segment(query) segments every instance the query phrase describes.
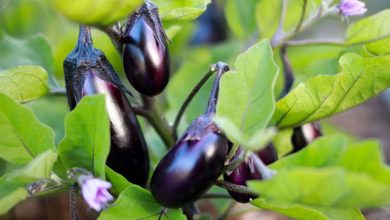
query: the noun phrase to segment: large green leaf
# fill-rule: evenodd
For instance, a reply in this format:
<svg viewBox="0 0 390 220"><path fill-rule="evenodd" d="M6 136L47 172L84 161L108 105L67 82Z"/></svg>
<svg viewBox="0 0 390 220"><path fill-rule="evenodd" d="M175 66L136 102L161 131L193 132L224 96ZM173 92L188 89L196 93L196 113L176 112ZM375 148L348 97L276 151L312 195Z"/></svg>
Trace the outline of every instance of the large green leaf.
<svg viewBox="0 0 390 220"><path fill-rule="evenodd" d="M27 102L41 97L45 95L49 92L48 83L48 75L46 71L42 67L38 66L21 66L9 69L0 72L0 92L6 94L14 99L19 102Z"/></svg>
<svg viewBox="0 0 390 220"><path fill-rule="evenodd" d="M110 144L110 129L108 117L105 106L105 95L97 95L95 96L86 96L81 100L73 111L68 114L65 120L65 135L58 148L60 158L66 168L70 169L74 167L84 168L92 172L97 176L104 178L105 176L105 163L108 156Z"/></svg>
<svg viewBox="0 0 390 220"><path fill-rule="evenodd" d="M295 89L282 99L277 102L276 109L273 119L278 126L283 127L291 127L317 120L351 108L377 95L390 86L390 56L385 56L368 58L364 58L356 54L350 53L341 57L339 62L341 67L341 72L336 75L321 75L311 79L304 83L299 84Z"/></svg>
<svg viewBox="0 0 390 220"><path fill-rule="evenodd" d="M362 213L358 209L348 208L332 208L316 206L305 205L296 203L278 202L273 201L268 199L260 198L253 201L252 204L260 208L265 209L276 211L292 218L299 220L348 220L363 220L365 219Z"/></svg>
<svg viewBox="0 0 390 220"><path fill-rule="evenodd" d="M276 201L305 204L328 207L360 208L371 207L377 207L385 205L390 205L390 168L384 164L378 143L374 141L369 141L352 144L347 142L347 138L340 136L328 136L317 140L304 149L297 153L287 157L283 158L270 166L277 170L277 174L269 180L265 181L255 181L249 182L249 186L266 198Z"/></svg>
<svg viewBox="0 0 390 220"><path fill-rule="evenodd" d="M211 1L212 0L168 0L170 1L162 0L153 0L153 1L159 8L160 15L162 19L167 20L179 19L182 20L189 20L197 18L200 15L205 11L207 6Z"/></svg>
<svg viewBox="0 0 390 220"><path fill-rule="evenodd" d="M7 174L0 178L0 215L5 213L16 204L20 201L26 199L28 194L25 187L34 181L42 179L49 178L51 174L52 167L57 158L57 154L53 150L49 150L39 155L28 164L25 166L12 172Z"/></svg>
<svg viewBox="0 0 390 220"><path fill-rule="evenodd" d="M390 27L388 24L390 17L390 8L382 11L377 14L371 16L360 20L349 27L346 34L346 42L351 44L361 42L365 42L372 41L376 39L381 39L370 43L366 44L366 48L371 52L377 54L386 54L390 53Z"/></svg>
<svg viewBox="0 0 390 220"><path fill-rule="evenodd" d="M230 28L235 35L241 39L246 39L252 37L255 31L256 27L255 11L255 7L258 1L256 0L252 0L246 1L244 5L241 0L227 0L225 7L225 13L227 22Z"/></svg>
<svg viewBox="0 0 390 220"><path fill-rule="evenodd" d="M49 74L49 80L50 86L56 86L55 78L53 77L54 73L54 62L51 50L51 47L45 38L39 35L32 36L28 38L24 39L18 39L5 35L3 35L0 40L0 50L2 54L6 54L6 56L2 56L0 60L0 70L12 68L17 66L26 65L37 65L43 67Z"/></svg>
<svg viewBox="0 0 390 220"><path fill-rule="evenodd" d="M106 1L102 0L98 1L94 0L85 0L81 1L75 0L46 0L50 3L60 12L70 19L77 22L84 24L103 25L103 26L111 24L126 17L139 7L143 1L139 0L114 0Z"/></svg>
<svg viewBox="0 0 390 220"><path fill-rule="evenodd" d="M245 52L236 58L235 67L232 71L227 72L221 79L219 95L217 106L216 121L218 125L234 143L241 145L243 147L254 149L260 147L256 138L263 132L270 120L274 110L275 104L275 98L273 93L275 81L278 73L278 69L273 60L272 50L268 40L264 40L254 45Z"/></svg>
<svg viewBox="0 0 390 220"><path fill-rule="evenodd" d="M163 207L156 202L150 192L138 186L133 185L124 190L120 195L114 204L102 212L98 219L103 220L126 219L143 219L180 220L186 220L180 209L170 210L166 211L159 219L160 213L163 213Z"/></svg>
<svg viewBox="0 0 390 220"><path fill-rule="evenodd" d="M30 109L13 101L10 97L0 93L0 158L2 158L13 163L26 163L39 154L49 149L54 149L54 132L47 126L39 122L36 117Z"/></svg>

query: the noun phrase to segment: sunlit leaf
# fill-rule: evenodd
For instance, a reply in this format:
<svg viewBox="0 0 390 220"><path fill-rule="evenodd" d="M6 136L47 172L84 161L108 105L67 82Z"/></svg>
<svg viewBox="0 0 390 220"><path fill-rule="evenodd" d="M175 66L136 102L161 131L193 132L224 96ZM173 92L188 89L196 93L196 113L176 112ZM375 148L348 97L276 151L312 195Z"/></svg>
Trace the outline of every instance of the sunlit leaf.
<svg viewBox="0 0 390 220"><path fill-rule="evenodd" d="M180 220L186 220L180 209L177 209L165 211L163 207L156 202L150 192L138 186L133 185L129 187L122 192L114 204L102 212L99 218L100 220L127 219L150 219L173 220L171 219ZM161 218L158 217L161 215Z"/></svg>
<svg viewBox="0 0 390 220"><path fill-rule="evenodd" d="M161 18L165 20L171 20L175 19L182 20L191 20L196 18L200 15L205 11L207 6L211 1L212 0L168 0L170 1L162 0L153 0L154 3L158 6Z"/></svg>
<svg viewBox="0 0 390 220"><path fill-rule="evenodd" d="M76 167L83 168L93 172L97 176L104 178L105 176L105 163L108 156L110 144L110 129L108 117L105 106L105 100L103 95L98 95L94 96L86 96L81 100L73 111L68 114L65 120L65 136L59 144L58 150L60 158L66 168L69 169Z"/></svg>
<svg viewBox="0 0 390 220"><path fill-rule="evenodd" d="M49 150L39 155L29 163L23 167L12 172L7 174L0 178L0 215L6 213L10 209L16 204L21 201L27 198L28 192L27 194L26 186L34 181L42 179L46 179L50 177L53 165L57 158L57 154L53 150Z"/></svg>
<svg viewBox="0 0 390 220"><path fill-rule="evenodd" d="M275 114L273 118L276 124L282 127L288 127L295 126L317 120L351 108L377 95L390 86L390 56L364 58L356 54L350 53L341 57L339 62L342 71L336 75L321 75L300 84L286 96L277 102Z"/></svg>
<svg viewBox="0 0 390 220"><path fill-rule="evenodd" d="M75 0L46 0L50 3L60 12L68 18L72 20L84 24L103 25L108 25L125 18L139 7L143 1L139 0L112 0L108 1L102 0L98 1L94 0L85 0L81 1Z"/></svg>
<svg viewBox="0 0 390 220"><path fill-rule="evenodd" d="M220 84L219 99L218 97L216 120L218 125L233 142L247 148L253 149L260 147L253 139L258 138L264 131L273 113L275 98L273 92L275 81L278 73L278 69L273 60L272 51L268 40L264 40L254 45L245 52L237 57L234 67L222 77Z"/></svg>
<svg viewBox="0 0 390 220"><path fill-rule="evenodd" d="M45 95L49 92L48 83L48 75L46 71L42 67L38 66L21 66L9 69L0 72L0 92L4 93L19 102L26 102L34 100L39 98Z"/></svg>
<svg viewBox="0 0 390 220"><path fill-rule="evenodd" d="M49 149L54 149L54 134L53 130L38 121L36 117L30 109L13 101L10 97L0 93L0 157L13 163L25 163L31 160L39 154Z"/></svg>

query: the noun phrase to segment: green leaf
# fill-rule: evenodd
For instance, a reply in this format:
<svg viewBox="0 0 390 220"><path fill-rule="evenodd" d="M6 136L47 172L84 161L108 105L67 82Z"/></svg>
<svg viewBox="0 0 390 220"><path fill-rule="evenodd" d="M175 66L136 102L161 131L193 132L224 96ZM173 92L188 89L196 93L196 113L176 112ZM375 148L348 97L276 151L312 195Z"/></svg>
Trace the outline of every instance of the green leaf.
<svg viewBox="0 0 390 220"><path fill-rule="evenodd" d="M2 71L0 71L0 92L4 93L19 102L26 102L34 100L39 98L45 95L49 92L48 83L48 75L46 71L42 67L38 66L21 66Z"/></svg>
<svg viewBox="0 0 390 220"><path fill-rule="evenodd" d="M260 147L255 139L263 133L270 120L274 110L275 104L275 100L273 92L276 78L278 73L278 69L273 60L272 50L268 40L264 40L254 45L245 52L237 57L235 64L235 69L226 73L221 79L219 95L217 106L216 121L218 125L234 143L250 149L255 149Z"/></svg>
<svg viewBox="0 0 390 220"><path fill-rule="evenodd" d="M248 181L250 188L264 197L277 201L296 203L329 207L358 208L378 207L390 205L390 186L375 180L364 174L349 172L341 168L323 168L319 169L306 167L295 167L297 168L279 170L277 174L269 180L265 181Z"/></svg>
<svg viewBox="0 0 390 220"><path fill-rule="evenodd" d="M27 194L26 186L34 181L51 177L50 176L53 165L57 158L57 154L53 150L49 150L39 155L28 164L27 165L8 174L0 178L0 215L5 213L20 201L21 201L27 198Z"/></svg>
<svg viewBox="0 0 390 220"><path fill-rule="evenodd" d="M117 173L107 166L105 168L106 177L107 181L108 181L112 184L112 188L109 190L115 192L115 194L119 195L121 192L127 188L132 185L127 179L118 173Z"/></svg>
<svg viewBox="0 0 390 220"><path fill-rule="evenodd" d="M387 9L369 17L364 18L353 24L349 26L346 35L346 43L350 43L350 44L362 42L374 41L374 42L366 44L366 48L371 52L375 54L386 54L390 53L390 28L388 24L390 17L390 9Z"/></svg>
<svg viewBox="0 0 390 220"><path fill-rule="evenodd" d="M156 202L150 192L138 186L134 185L124 190L120 195L114 204L102 212L99 218L100 220L123 219L145 219L180 220L186 220L185 216L182 214L180 209L169 210L159 218L160 213L162 212L164 208Z"/></svg>
<svg viewBox="0 0 390 220"><path fill-rule="evenodd" d="M256 27L255 11L255 7L258 1L254 0L247 1L243 5L241 0L227 0L225 7L225 14L227 22L230 28L235 35L239 38L243 40L252 37Z"/></svg>
<svg viewBox="0 0 390 220"><path fill-rule="evenodd" d="M365 219L362 213L358 209L348 208L332 208L306 205L295 203L279 202L275 202L269 199L259 198L250 203L260 208L261 208L278 212L283 214L289 217L299 220L347 220L345 219L354 220L363 220Z"/></svg>
<svg viewBox="0 0 390 220"><path fill-rule="evenodd" d="M210 0L168 0L170 1L162 0L153 0L153 2L157 5L159 9L160 17L164 20L174 20L172 19L181 20L191 20L196 18L202 14L206 9L207 5L212 1Z"/></svg>
<svg viewBox="0 0 390 220"><path fill-rule="evenodd" d="M49 74L49 80L50 86L57 86L54 77L54 62L51 50L51 46L43 36L37 35L24 39L18 39L5 35L4 34L0 40L0 51L7 56L2 56L0 60L0 70L2 70L17 67L15 66L32 65L37 65L43 67Z"/></svg>
<svg viewBox="0 0 390 220"><path fill-rule="evenodd" d="M40 122L29 108L17 103L7 96L0 93L0 157L10 162L18 164L26 163L39 154L49 149L54 149L54 132L48 127Z"/></svg>
<svg viewBox="0 0 390 220"><path fill-rule="evenodd" d="M270 167L277 170L277 174L269 180L265 181L255 181L249 182L249 186L264 197L276 201L331 207L357 208L376 207L386 205L390 205L390 168L384 164L379 145L376 141L368 141L352 144L348 142L346 137L335 135L320 138L298 153L285 157L271 165Z"/></svg>
<svg viewBox="0 0 390 220"><path fill-rule="evenodd" d="M341 57L340 62L341 72L336 75L321 75L300 84L286 96L277 102L276 109L273 119L276 124L281 127L290 127L308 123L346 110L355 106L377 95L390 86L390 56L364 58L356 54L350 53Z"/></svg>
<svg viewBox="0 0 390 220"><path fill-rule="evenodd" d="M83 168L92 172L97 176L101 178L105 178L105 163L108 156L110 143L110 129L108 117L105 106L105 95L97 95L95 96L86 96L81 100L73 111L68 114L65 120L65 135L58 148L60 158L66 168L69 169L76 167Z"/></svg>
<svg viewBox="0 0 390 220"><path fill-rule="evenodd" d="M51 4L60 12L68 18L79 23L93 25L99 25L106 26L115 23L115 22L125 18L139 7L143 1L139 0L117 0L103 1L85 0L81 1L75 0L46 0Z"/></svg>

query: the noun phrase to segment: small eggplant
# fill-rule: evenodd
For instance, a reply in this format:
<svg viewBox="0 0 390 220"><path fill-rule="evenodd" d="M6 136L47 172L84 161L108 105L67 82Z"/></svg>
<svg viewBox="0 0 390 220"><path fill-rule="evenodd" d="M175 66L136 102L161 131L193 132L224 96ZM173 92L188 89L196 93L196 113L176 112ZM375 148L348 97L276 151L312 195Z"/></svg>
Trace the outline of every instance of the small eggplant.
<svg viewBox="0 0 390 220"><path fill-rule="evenodd" d="M292 153L291 151L290 154L294 153L302 149L319 137L322 136L320 125L315 123L309 123L307 124L293 128L293 133L291 139L293 147Z"/></svg>
<svg viewBox="0 0 390 220"><path fill-rule="evenodd" d="M167 38L161 24L161 22L158 16L158 8L150 2L148 0L139 10L129 17L122 41L124 43L122 53L124 69L128 80L133 87L139 92L148 96L153 96L162 92L168 83L169 79L169 55L167 43Z"/></svg>
<svg viewBox="0 0 390 220"><path fill-rule="evenodd" d="M111 65L101 51L94 48L93 46L89 27L84 26L80 26L80 32L78 42L76 47L66 59L64 62L64 67L68 100L70 108L73 109L83 96L97 94L105 94L106 100L106 107L110 121L111 137L111 146L109 155L107 161L107 165L115 171L122 175L132 183L145 187L149 171L149 156L144 138L136 117L123 91L125 89L120 82L116 74Z"/></svg>
<svg viewBox="0 0 390 220"><path fill-rule="evenodd" d="M215 112L218 91L219 81L223 73L228 70L227 64L219 63L217 65L218 71L209 100L208 106L205 114L197 118L160 162L153 174L150 187L154 198L162 205L169 208L177 208L182 207L195 201L213 185L217 178L221 175L228 150L227 139L219 130L213 122L212 117Z"/></svg>
<svg viewBox="0 0 390 220"><path fill-rule="evenodd" d="M249 180L261 180L262 176L253 164L250 157L248 160L243 162L236 168L231 171L224 173L224 180L233 184L246 186L246 182ZM278 159L276 150L272 144L268 144L265 148L260 150L261 151L256 152L257 156L262 160L265 165L268 165L274 162ZM232 197L232 198L241 203L247 203L256 198L255 197L245 194L229 191L228 192ZM239 147L232 160L236 160L242 151Z"/></svg>

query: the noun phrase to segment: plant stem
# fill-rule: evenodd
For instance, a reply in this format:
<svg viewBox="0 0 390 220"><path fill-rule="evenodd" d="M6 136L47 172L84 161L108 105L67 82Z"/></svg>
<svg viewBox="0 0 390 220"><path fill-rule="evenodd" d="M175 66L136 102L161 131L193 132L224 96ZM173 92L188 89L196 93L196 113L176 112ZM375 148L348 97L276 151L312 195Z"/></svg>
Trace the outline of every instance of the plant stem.
<svg viewBox="0 0 390 220"><path fill-rule="evenodd" d="M308 19L304 20L298 24L299 28L298 30L297 28L293 31L287 32L287 33L283 31L283 25L286 14L287 0L283 0L282 5L282 13L278 28L272 40L271 39L271 44L273 48L278 47L282 45L286 42L300 33L317 21L321 18L326 16L332 13L333 10L329 9L328 10L324 10L324 5L321 5L315 15L308 18ZM306 13L306 10L301 11Z"/></svg>
<svg viewBox="0 0 390 220"><path fill-rule="evenodd" d="M234 160L228 164L224 167L223 172L224 173L228 171L230 171L238 167L241 163L245 161L245 154L243 150L238 157Z"/></svg>
<svg viewBox="0 0 390 220"><path fill-rule="evenodd" d="M174 137L172 128L169 126L168 122L163 114L157 109L155 104L155 100L153 97L149 97L142 95L143 105L145 117L154 128L161 138L165 144L167 148L168 149L174 145L175 143L175 139Z"/></svg>
<svg viewBox="0 0 390 220"><path fill-rule="evenodd" d="M345 41L339 40L318 39L314 39L292 40L287 41L284 45L291 47L302 46L313 46L318 45L337 46L345 47L348 46L354 46L358 45L371 43L377 41L390 37L390 34L375 38L369 40L350 43L346 43Z"/></svg>
<svg viewBox="0 0 390 220"><path fill-rule="evenodd" d="M300 18L298 25L297 24L296 28L294 32L296 34L297 32L298 34L303 23L305 17L307 6L307 0L303 0L302 12Z"/></svg>
<svg viewBox="0 0 390 220"><path fill-rule="evenodd" d="M211 76L215 71L216 73L216 68L214 68L214 65L212 65L209 70L195 86L193 89L187 97L181 106L175 118L172 128L174 132L176 138L177 136L177 129L180 123L180 121L185 111L192 100L206 82Z"/></svg>
<svg viewBox="0 0 390 220"><path fill-rule="evenodd" d="M76 184L72 184L70 187L69 194L69 204L71 220L76 220L80 219L78 217L76 205Z"/></svg>
<svg viewBox="0 0 390 220"><path fill-rule="evenodd" d="M283 69L284 83L283 90L279 97L279 99L283 98L284 96L288 94L292 87L294 82L294 77L293 73L292 68L288 59L288 57L286 51L286 47L284 44L280 49L280 57L283 65Z"/></svg>
<svg viewBox="0 0 390 220"><path fill-rule="evenodd" d="M238 185L228 182L227 182L223 180L218 180L214 183L218 186L222 188L226 189L230 191L244 194L249 195L254 197L258 197L259 195L251 190L247 187L246 186Z"/></svg>

